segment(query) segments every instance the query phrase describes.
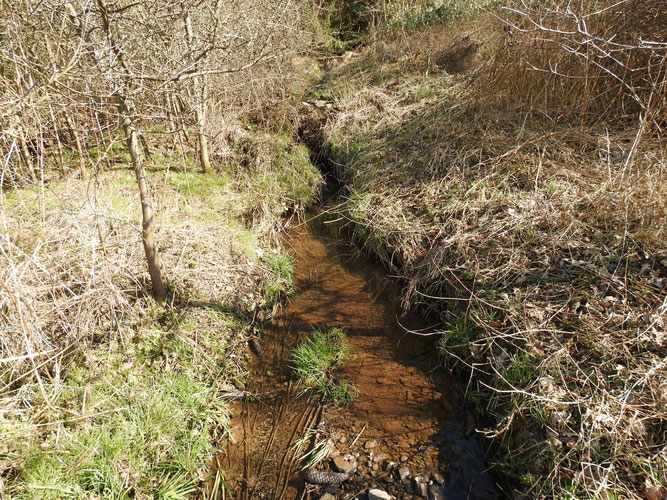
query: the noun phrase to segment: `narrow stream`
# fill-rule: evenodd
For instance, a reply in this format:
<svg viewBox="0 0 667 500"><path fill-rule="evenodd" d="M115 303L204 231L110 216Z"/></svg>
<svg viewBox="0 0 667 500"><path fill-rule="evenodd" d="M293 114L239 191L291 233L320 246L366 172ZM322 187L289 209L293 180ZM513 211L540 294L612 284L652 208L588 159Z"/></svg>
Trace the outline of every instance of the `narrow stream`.
<svg viewBox="0 0 667 500"><path fill-rule="evenodd" d="M350 247L326 234L326 224L311 223L294 228L283 240L294 256L297 292L264 333L262 341L263 355L253 362L246 394L253 395L237 401L232 424L232 437L219 461L234 499L316 499L328 494L339 499L366 499L369 489L378 488L400 499L415 498L450 499L497 497L490 475L485 472L484 452L480 439L474 431L474 416L464 410L454 380L439 366L432 340L407 333L401 325L413 330L429 327L428 321L415 315L400 318L400 292L379 266L355 255ZM358 399L347 408L328 409L314 396L299 396L289 368L290 349L312 334L314 327L345 327L354 358L341 370L340 378L355 383L359 390ZM306 482L297 457L309 449L296 448L307 429L313 429L320 439L327 439L333 454L318 465L318 469L334 472L343 460L356 471L341 484L313 485Z"/></svg>

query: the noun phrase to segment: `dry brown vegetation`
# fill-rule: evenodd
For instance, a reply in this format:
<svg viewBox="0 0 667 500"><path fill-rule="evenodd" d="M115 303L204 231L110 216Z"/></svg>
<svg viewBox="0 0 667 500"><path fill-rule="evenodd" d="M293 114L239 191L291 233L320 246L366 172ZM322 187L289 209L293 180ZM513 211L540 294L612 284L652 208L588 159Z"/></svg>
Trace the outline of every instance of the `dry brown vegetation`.
<svg viewBox="0 0 667 500"><path fill-rule="evenodd" d="M492 15L473 22L406 33L391 32L333 71L312 96L329 101L331 111L323 131L336 173L350 188L343 212L356 239L406 280L405 306L421 305L439 314L445 325L440 343L445 360L467 371L467 399L492 418L493 425L479 431L490 439L493 460L515 483L516 490L532 497L659 498L667 476L667 333L666 161L664 136L665 90L664 12L658 2L591 3L587 38L572 28L572 16L565 12L523 9L525 14L501 12L505 24ZM527 15L550 29L536 28Z"/></svg>
<svg viewBox="0 0 667 500"><path fill-rule="evenodd" d="M62 1L0 1L0 287L0 496L12 498L145 498L185 498L205 484L204 459L215 451L210 441L225 434L227 415L218 384L243 384L246 359L244 336L265 319L291 286L290 259L279 250L274 236L291 213L302 211L317 194L322 177L309 162L309 151L292 139L293 101L318 73L298 56L314 39L309 27L315 18L305 2L162 0L151 2L104 0ZM166 286L166 302L153 301L141 249L150 222ZM146 181L140 204L136 183Z"/></svg>
<svg viewBox="0 0 667 500"><path fill-rule="evenodd" d="M288 207L303 207L318 181L306 166L308 152L298 151L289 138L289 120L269 130L252 130L248 123L287 99L289 88L297 92L304 86L290 71L297 54L313 38L306 28L313 18L300 2L287 2L278 6L252 0L233 3L188 1L132 2L97 0L93 2L14 2L4 5L0 28L4 42L0 50L0 88L3 94L0 142L2 154L0 181L5 198L27 186L35 202L45 203L48 191L57 192L61 180L77 175L82 183L81 198L94 206L104 186L103 173L131 161L118 123L125 120L142 145L140 154L150 167L163 166L189 171L205 168L254 163L253 168L233 170L237 187L255 192L243 201L249 206L265 195L264 188L274 188L272 203L264 203L242 216L251 224L262 225L265 232L273 228L277 216ZM18 229L15 225L26 202L13 201L3 207L3 256L8 270L26 269L26 274L4 276L2 289L16 306L25 292L20 282L41 269L39 260L15 249L21 230L45 259L64 259L58 266L61 273L92 272L77 262L76 239L68 239L68 231L77 224L67 205L39 211L40 227ZM69 301L62 314L84 313L76 329L86 330L95 325L85 321L99 304L78 293L97 287L98 281L46 293L55 312L61 299ZM0 357L31 359L36 350L47 348L48 341L29 334L32 329L25 324L4 338ZM105 224L95 219L81 241L102 248L107 233ZM294 189L276 182L279 176L297 178ZM137 241L132 232L123 230L129 247ZM118 270L126 266L116 266L96 254L102 265ZM71 331L67 318L55 331ZM210 152L210 161L202 159L203 142ZM101 310L115 309L116 299L111 299ZM297 78L309 80L308 71L300 71ZM256 173L261 172L266 184L260 187ZM59 249L58 241L69 243L68 251ZM16 325L20 326L24 318L17 310ZM310 176L302 187L300 175ZM147 192L145 202L151 203L151 194ZM40 190L29 187L41 182Z"/></svg>

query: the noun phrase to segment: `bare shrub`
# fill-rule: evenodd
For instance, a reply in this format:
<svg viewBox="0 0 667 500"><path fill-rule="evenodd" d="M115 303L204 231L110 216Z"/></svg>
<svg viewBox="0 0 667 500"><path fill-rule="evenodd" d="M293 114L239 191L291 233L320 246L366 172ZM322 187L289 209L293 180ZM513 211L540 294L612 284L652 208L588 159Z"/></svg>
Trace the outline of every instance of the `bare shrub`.
<svg viewBox="0 0 667 500"><path fill-rule="evenodd" d="M632 93L618 80L614 90L586 78L565 78L549 71L536 71L538 61L570 61L570 75L586 74L586 61L554 44L551 51L541 51L543 34L480 29L488 19L461 26L388 37L339 67L325 84L336 115L328 116L324 132L339 175L349 183L349 194L341 213L354 236L405 280L405 307L421 306L439 315L444 326L428 333L441 335L439 346L447 363L466 372L468 402L491 417L495 424L479 431L491 439L492 459L514 482L511 487L535 497L642 497L660 489L667 467L664 455L664 425L665 318L667 185L665 178L664 140L659 133L661 107L652 107L663 82ZM455 53L468 42L478 45L478 52L492 57L460 73L451 64L438 64L438 55ZM664 72L664 65L650 74L631 73L638 88ZM570 111L584 102L593 83L587 115ZM506 58L512 50L521 51L521 57Z"/></svg>
<svg viewBox="0 0 667 500"><path fill-rule="evenodd" d="M497 16L506 26L498 40L498 48L490 67L478 81L480 98L487 102L509 104L548 113L556 120L573 116L585 122L611 118L646 122L656 134L663 128L666 110L666 70L667 42L663 28L667 22L667 16L663 3L658 0L641 1L637 0L604 1L577 3L568 2L517 2L503 8Z"/></svg>

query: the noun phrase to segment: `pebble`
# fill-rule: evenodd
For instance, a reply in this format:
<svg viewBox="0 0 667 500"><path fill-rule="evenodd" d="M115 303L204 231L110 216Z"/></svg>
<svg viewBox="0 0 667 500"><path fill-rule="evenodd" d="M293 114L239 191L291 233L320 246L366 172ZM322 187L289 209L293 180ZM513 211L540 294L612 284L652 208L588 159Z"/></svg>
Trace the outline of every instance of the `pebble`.
<svg viewBox="0 0 667 500"><path fill-rule="evenodd" d="M364 445L364 448L368 450L370 450L376 448L378 445L378 441L374 439L369 439L371 440L366 441Z"/></svg>
<svg viewBox="0 0 667 500"><path fill-rule="evenodd" d="M336 500L336 497L333 495L329 493L324 493L320 498L320 500Z"/></svg>
<svg viewBox="0 0 667 500"><path fill-rule="evenodd" d="M440 485L444 484L444 477L439 472L435 472L431 474L431 478L433 481L434 482Z"/></svg>
<svg viewBox="0 0 667 500"><path fill-rule="evenodd" d="M383 490L377 489L372 489L368 491L368 499L371 500L390 500L393 498L390 494Z"/></svg>
<svg viewBox="0 0 667 500"><path fill-rule="evenodd" d="M428 487L428 500L445 500L444 488L441 486L433 484Z"/></svg>
<svg viewBox="0 0 667 500"><path fill-rule="evenodd" d="M348 440L346 436L344 435L338 439L339 443L343 444L347 443Z"/></svg>
<svg viewBox="0 0 667 500"><path fill-rule="evenodd" d="M423 476L419 475L414 477L412 481L413 485L413 489L414 493L422 497L423 498L427 498L428 494L428 480Z"/></svg>
<svg viewBox="0 0 667 500"><path fill-rule="evenodd" d="M340 455L333 458L333 464L335 468L338 472L349 473L353 473L357 468L357 461L355 457L349 453L345 455Z"/></svg>
<svg viewBox="0 0 667 500"><path fill-rule="evenodd" d="M406 455L401 455L400 460L402 462L406 462L408 460L408 456Z"/></svg>
<svg viewBox="0 0 667 500"><path fill-rule="evenodd" d="M398 472L400 480L404 480L408 478L410 476L410 472L408 468L404 466L402 467L400 467Z"/></svg>

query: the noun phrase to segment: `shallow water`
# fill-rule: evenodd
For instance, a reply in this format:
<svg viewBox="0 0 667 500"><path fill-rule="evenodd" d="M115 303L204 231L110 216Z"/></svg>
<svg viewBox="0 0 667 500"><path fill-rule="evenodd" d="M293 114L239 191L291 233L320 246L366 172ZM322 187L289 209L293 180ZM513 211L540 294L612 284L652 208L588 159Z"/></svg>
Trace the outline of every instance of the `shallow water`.
<svg viewBox="0 0 667 500"><path fill-rule="evenodd" d="M440 366L431 340L408 333L403 327L413 330L429 329L428 321L416 315L400 316L399 291L380 267L363 258L355 257L350 247L326 234L325 226L312 224L295 227L283 240L294 256L297 293L267 328L262 339L263 355L253 362L247 392L253 395L237 402L232 423L232 439L218 461L235 498L319 498L326 490L339 498L364 498L368 489L378 487L400 498L414 498L412 481L398 479L398 467L406 467L412 476L422 475L425 479L443 477L444 485L432 484L432 493L448 499L496 497L491 479L484 469L484 451L478 436L474 432L474 416L463 409L455 381ZM358 399L348 407L334 410L321 405L315 396L298 396L288 367L290 349L311 334L314 327L345 327L354 358L338 374L339 378L354 383L359 389ZM304 452L294 449L307 428L316 429L319 439L327 439L335 452L356 456L358 471L347 481L336 487L306 485L296 456ZM329 459L319 466L329 471Z"/></svg>

